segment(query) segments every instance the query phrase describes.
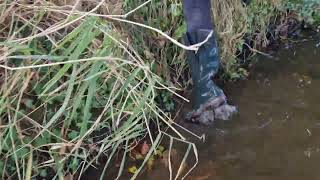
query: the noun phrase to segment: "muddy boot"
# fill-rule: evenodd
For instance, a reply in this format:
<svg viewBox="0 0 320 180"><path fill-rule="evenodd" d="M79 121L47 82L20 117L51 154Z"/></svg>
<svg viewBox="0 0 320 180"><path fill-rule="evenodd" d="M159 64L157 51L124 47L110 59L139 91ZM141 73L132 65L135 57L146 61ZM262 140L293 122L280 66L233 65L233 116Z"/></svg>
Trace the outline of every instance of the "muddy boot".
<svg viewBox="0 0 320 180"><path fill-rule="evenodd" d="M215 85L213 79L219 68L219 58L217 44L213 34L212 37L203 45L200 48L197 52L192 51L188 51L187 57L189 65L191 69L191 73L193 82L193 90L192 97L193 111L187 115L187 120L193 122L209 125L211 123L216 119L228 120L232 115L236 113L236 107L228 105L226 97L223 92L219 87ZM187 45L192 45L201 42L206 39L209 34L212 30L201 29L191 33L188 32L185 39Z"/></svg>

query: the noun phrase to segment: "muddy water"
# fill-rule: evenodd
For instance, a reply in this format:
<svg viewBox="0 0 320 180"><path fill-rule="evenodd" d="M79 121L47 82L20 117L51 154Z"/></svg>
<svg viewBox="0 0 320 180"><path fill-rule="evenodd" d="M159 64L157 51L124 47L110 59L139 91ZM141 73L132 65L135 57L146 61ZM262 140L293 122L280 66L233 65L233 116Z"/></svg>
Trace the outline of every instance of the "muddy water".
<svg viewBox="0 0 320 180"><path fill-rule="evenodd" d="M320 72L320 48L315 47L319 40L294 44L293 49L284 49L277 52L274 58L267 58L261 57L253 68L249 80L226 86L227 93L232 102L238 106L240 112L237 117L234 117L232 122L217 122L214 127L200 127L196 125L185 124L183 125L199 134L206 133L206 143L198 142L199 164L187 179L202 180L206 179L223 180L249 180L264 179L287 180L320 179ZM160 165L141 179L168 179L168 169ZM184 152L182 146L177 145L174 158L182 157ZM184 169L188 168L195 161L191 158Z"/></svg>

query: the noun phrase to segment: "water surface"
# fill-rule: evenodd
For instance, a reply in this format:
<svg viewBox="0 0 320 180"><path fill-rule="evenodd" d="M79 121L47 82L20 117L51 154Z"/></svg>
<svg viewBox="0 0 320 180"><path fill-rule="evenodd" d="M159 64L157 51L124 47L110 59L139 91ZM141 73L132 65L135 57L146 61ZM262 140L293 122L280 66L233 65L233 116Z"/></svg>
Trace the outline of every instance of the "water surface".
<svg viewBox="0 0 320 180"><path fill-rule="evenodd" d="M198 133L206 133L206 143L198 142L199 164L187 179L202 180L206 179L223 180L257 180L261 179L288 180L320 179L320 86L320 48L316 47L317 41L308 41L294 44L292 49L284 49L277 52L274 58L261 57L253 68L248 80L226 85L226 91L232 102L238 106L240 113L229 123L218 123L213 127L203 127L187 124L183 125ZM159 165L140 179L169 179L167 167ZM178 146L175 151L176 161L182 157L184 152L183 146ZM194 159L190 158L185 169L193 163Z"/></svg>

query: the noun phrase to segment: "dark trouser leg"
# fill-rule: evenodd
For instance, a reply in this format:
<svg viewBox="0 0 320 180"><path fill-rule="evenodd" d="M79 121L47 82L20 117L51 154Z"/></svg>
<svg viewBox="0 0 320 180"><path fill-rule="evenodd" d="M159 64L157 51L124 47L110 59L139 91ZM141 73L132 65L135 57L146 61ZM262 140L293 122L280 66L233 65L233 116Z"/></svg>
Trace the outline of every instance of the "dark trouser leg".
<svg viewBox="0 0 320 180"><path fill-rule="evenodd" d="M212 29L213 27L211 16L211 5L210 0L184 0L183 5L185 19L187 23L187 29L189 33L194 32L200 29Z"/></svg>
<svg viewBox="0 0 320 180"><path fill-rule="evenodd" d="M212 36L198 51L197 53L190 51L188 53L188 60L190 67L194 86L192 98L193 102L193 109L188 118L191 122L199 122L205 124L212 122L215 118L227 120L230 116L236 112L236 108L227 104L226 98L222 90L213 82L213 78L218 71L220 62L219 60L218 49L215 36ZM211 16L211 9L210 0L184 0L184 12L188 29L186 37L186 43L190 45L198 43L204 40L209 34L213 30L213 26Z"/></svg>

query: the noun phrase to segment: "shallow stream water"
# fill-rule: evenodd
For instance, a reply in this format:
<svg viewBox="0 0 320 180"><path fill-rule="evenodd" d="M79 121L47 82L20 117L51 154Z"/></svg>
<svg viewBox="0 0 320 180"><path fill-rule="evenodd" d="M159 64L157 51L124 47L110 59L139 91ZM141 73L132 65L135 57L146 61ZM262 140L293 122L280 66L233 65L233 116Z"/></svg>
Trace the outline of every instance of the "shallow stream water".
<svg viewBox="0 0 320 180"><path fill-rule="evenodd" d="M237 105L240 113L229 122L217 122L213 127L205 127L197 125L185 124L183 125L198 134L206 134L206 139L204 143L198 141L199 164L187 179L204 180L258 180L262 179L283 180L315 180L320 179L320 65L320 50L317 46L318 41L312 40L294 44L292 48L278 51L273 58L267 57L260 57L258 61L253 67L248 80L226 85L226 91L232 103ZM169 179L169 172L167 167L159 165L140 179L148 179L157 180ZM178 145L175 150L173 164L183 157L185 149ZM184 169L190 168L195 161L191 157ZM177 169L174 169L173 175L175 175Z"/></svg>
<svg viewBox="0 0 320 180"><path fill-rule="evenodd" d="M186 179L193 180L258 180L262 179L283 180L320 180L320 50L319 37L317 40L308 40L293 44L289 50L284 48L276 53L273 58L267 57L256 57L257 61L251 68L249 79L235 83L229 83L224 88L232 103L238 106L239 114L230 121L220 121L209 127L187 123L178 117L177 122L197 134L206 134L205 143L195 139L199 156L198 165ZM169 179L169 173L167 159L156 160L151 170L145 170L138 179L147 180L164 180ZM176 175L181 161L186 150L185 144L174 143L171 153L172 171L173 179ZM190 155L185 165L181 167L181 175L187 172L197 160ZM81 179L99 179L101 170L95 170L88 173ZM186 104L182 109L182 114L191 109ZM130 175L128 173L119 179L129 179ZM113 179L112 176L107 176L103 179ZM165 138L163 142L169 142Z"/></svg>

